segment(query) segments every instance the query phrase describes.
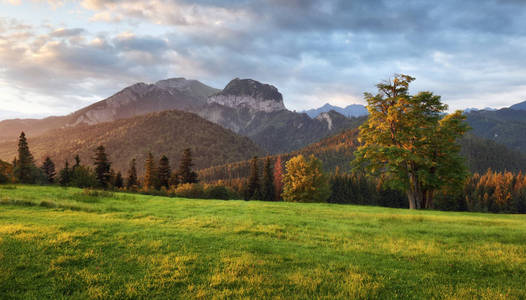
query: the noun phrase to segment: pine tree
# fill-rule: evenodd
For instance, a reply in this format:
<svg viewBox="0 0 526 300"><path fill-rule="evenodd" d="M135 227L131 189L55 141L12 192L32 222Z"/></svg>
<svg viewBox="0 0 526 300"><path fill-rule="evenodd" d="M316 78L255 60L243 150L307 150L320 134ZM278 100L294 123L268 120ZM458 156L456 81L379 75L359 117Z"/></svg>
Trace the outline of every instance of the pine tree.
<svg viewBox="0 0 526 300"><path fill-rule="evenodd" d="M51 159L49 158L51 157L46 157L45 161L44 162L41 167L41 168L43 171L46 178L47 182L51 184L55 182L55 178L56 174L55 165Z"/></svg>
<svg viewBox="0 0 526 300"><path fill-rule="evenodd" d="M274 180L274 200L276 201L280 201L281 199L281 195L283 188L283 176L282 163L281 156L278 156L274 165L274 172L273 176Z"/></svg>
<svg viewBox="0 0 526 300"><path fill-rule="evenodd" d="M22 183L34 183L35 181L33 169L35 169L34 160L29 148L24 131L22 132L19 138L18 145L18 158L16 162L16 167L14 170L16 179Z"/></svg>
<svg viewBox="0 0 526 300"><path fill-rule="evenodd" d="M79 167L80 167L80 157L77 153L74 158L75 162L74 166L71 168L74 170Z"/></svg>
<svg viewBox="0 0 526 300"><path fill-rule="evenodd" d="M156 174L155 164L153 154L149 151L145 164L144 186L145 189L155 188L155 184Z"/></svg>
<svg viewBox="0 0 526 300"><path fill-rule="evenodd" d="M94 161L96 178L100 186L104 188L108 187L111 178L110 173L111 164L109 161L105 152L105 148L101 145L102 146L97 147L95 151Z"/></svg>
<svg viewBox="0 0 526 300"><path fill-rule="evenodd" d="M260 187L259 173L258 162L258 157L254 156L251 162L251 168L249 180L247 190L246 200L257 199L261 198Z"/></svg>
<svg viewBox="0 0 526 300"><path fill-rule="evenodd" d="M170 182L171 170L169 160L164 154L159 161L158 176L158 180L160 187L165 186L163 187L169 188Z"/></svg>
<svg viewBox="0 0 526 300"><path fill-rule="evenodd" d="M124 181L121 172L117 172L116 177L115 175L114 187L119 188L119 189L124 187Z"/></svg>
<svg viewBox="0 0 526 300"><path fill-rule="evenodd" d="M184 149L182 160L181 158L179 169L178 168L179 183L183 184L188 183L196 183L198 182L197 178L197 174L190 168L193 166L191 149L189 148Z"/></svg>
<svg viewBox="0 0 526 300"><path fill-rule="evenodd" d="M136 163L136 159L135 158L131 160L130 167L130 168L128 172L128 176L126 184L127 189L132 189L136 188L138 184L137 177Z"/></svg>
<svg viewBox="0 0 526 300"><path fill-rule="evenodd" d="M65 166L59 173L59 181L60 185L64 186L68 186L70 184L71 180L71 171L69 167L69 163L66 159Z"/></svg>
<svg viewBox="0 0 526 300"><path fill-rule="evenodd" d="M267 201L273 201L275 196L274 193L274 180L272 171L271 166L271 161L270 157L267 157L264 165L263 174L263 180L262 195L262 200Z"/></svg>

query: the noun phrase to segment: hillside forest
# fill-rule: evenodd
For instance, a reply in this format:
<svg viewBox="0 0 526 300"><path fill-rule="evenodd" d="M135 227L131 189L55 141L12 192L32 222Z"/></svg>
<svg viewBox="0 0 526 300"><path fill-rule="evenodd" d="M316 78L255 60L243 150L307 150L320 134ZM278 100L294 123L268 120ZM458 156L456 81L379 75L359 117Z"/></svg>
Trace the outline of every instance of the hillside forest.
<svg viewBox="0 0 526 300"><path fill-rule="evenodd" d="M443 115L447 107L440 101L440 97L428 92L411 95L407 91L413 78L402 74L390 81L378 84L378 95L367 94L369 117L357 118L354 122L361 125L293 152L245 160L241 157L231 157L238 162L205 168L201 160L214 160L214 145L180 149L176 155L172 150L162 153L148 153L139 159L130 157L126 172L116 171L105 146L101 145L92 150L91 161L82 161L77 153L73 161L54 162L48 157L37 167L24 132L20 135L16 149L16 158L10 163L0 161L0 183L53 184L86 188L87 193L96 188L119 190L139 193L193 198L232 199L374 205L403 208L422 208L446 210L519 213L526 213L526 177L521 171L508 168L506 161L499 162L505 166L502 170L482 169L479 157L472 149L495 149L499 146L464 133L470 131L461 112ZM172 118L188 118L191 123L192 113L164 112L160 116L166 115ZM233 136L231 142L223 138L230 147L245 147L252 145L248 139L241 146ZM124 135L131 122L126 119L121 121L123 128L116 131ZM133 119L134 123L150 124L146 116ZM172 168L171 157L178 156L176 168ZM105 130L103 123L90 132ZM88 149L73 148L85 156ZM519 160L522 154L513 152ZM218 126L218 134L224 134ZM161 136L155 140L162 142ZM111 138L106 141L111 144Z"/></svg>

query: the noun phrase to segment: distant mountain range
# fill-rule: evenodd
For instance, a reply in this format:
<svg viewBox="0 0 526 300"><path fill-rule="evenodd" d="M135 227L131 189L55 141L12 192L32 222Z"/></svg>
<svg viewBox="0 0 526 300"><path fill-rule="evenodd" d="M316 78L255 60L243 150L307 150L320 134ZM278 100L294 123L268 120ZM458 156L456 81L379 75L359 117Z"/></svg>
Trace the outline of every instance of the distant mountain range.
<svg viewBox="0 0 526 300"><path fill-rule="evenodd" d="M106 144L110 153L114 152L115 168L125 168L132 157L142 158L147 151L169 155L175 158L184 146L201 151L199 169L249 158L253 155L292 153L327 138L334 137L337 141L339 134L351 128L356 128L366 119L367 111L363 105L355 104L343 108L327 104L319 108L297 113L289 110L284 106L283 97L276 87L250 79L233 79L221 90L206 85L196 80L188 80L184 78L173 78L159 81L153 84L138 83L128 87L105 99L65 116L55 116L42 119L21 119L0 121L0 159L11 161L16 152L16 139L21 131L25 131L37 159L50 155L59 162L78 153L87 159L97 144ZM526 101L504 109L466 110L467 121L471 127L474 136L490 140L515 150L526 152ZM345 164L338 155L331 158L331 150L318 154L327 157L330 166ZM344 149L347 156L352 149L339 144L338 149ZM486 146L477 140L474 144Z"/></svg>
<svg viewBox="0 0 526 300"><path fill-rule="evenodd" d="M364 105L356 104L352 104L347 106L343 108L338 106L334 106L328 103L316 109L311 109L303 111L312 118L316 118L320 114L325 112L334 111L339 113L347 117L359 117L363 116L368 115L368 111Z"/></svg>
<svg viewBox="0 0 526 300"><path fill-rule="evenodd" d="M0 122L0 142L15 141L21 131L25 131L31 141L42 136L52 139L51 131L62 138L71 132L66 129L76 130L80 125L88 132L92 126L109 123L162 111L177 110L192 113L252 140L266 153L281 153L295 150L351 127L356 121L334 111L324 112L314 119L303 113L298 113L287 110L283 103L283 98L280 92L273 86L250 79L234 79L222 90L210 87L196 80L188 80L181 77L159 81L153 84L138 83L128 87L105 99L65 116L57 116L40 119L25 119L5 120ZM80 136L74 136L77 144L87 147L94 146ZM11 160L13 152L0 152L0 159ZM46 147L40 150L34 149L39 156L49 152ZM192 132L192 125L180 124L185 127ZM176 143L172 139L164 143ZM57 133L58 129L67 131ZM104 132L96 130L103 136ZM100 143L106 140L99 138ZM256 150L251 153L261 153ZM109 129L113 125L107 125Z"/></svg>

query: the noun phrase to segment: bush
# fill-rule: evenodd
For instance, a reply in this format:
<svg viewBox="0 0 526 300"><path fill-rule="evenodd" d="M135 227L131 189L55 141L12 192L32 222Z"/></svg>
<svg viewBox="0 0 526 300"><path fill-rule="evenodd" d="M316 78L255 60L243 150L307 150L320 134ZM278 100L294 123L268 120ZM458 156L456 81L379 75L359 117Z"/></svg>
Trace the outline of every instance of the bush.
<svg viewBox="0 0 526 300"><path fill-rule="evenodd" d="M173 192L174 195L178 197L189 198L206 198L206 195L203 187L201 184L193 183L188 183L184 184L181 184L177 186Z"/></svg>
<svg viewBox="0 0 526 300"><path fill-rule="evenodd" d="M231 199L230 193L226 187L222 185L216 185L214 186L208 186L205 190L205 191L207 198L212 199L228 200Z"/></svg>

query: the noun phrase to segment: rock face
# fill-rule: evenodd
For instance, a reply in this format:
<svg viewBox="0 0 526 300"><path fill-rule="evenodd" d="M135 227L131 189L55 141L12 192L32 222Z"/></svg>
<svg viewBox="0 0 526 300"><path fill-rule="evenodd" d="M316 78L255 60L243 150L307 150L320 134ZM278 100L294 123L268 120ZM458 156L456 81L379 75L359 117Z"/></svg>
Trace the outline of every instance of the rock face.
<svg viewBox="0 0 526 300"><path fill-rule="evenodd" d="M286 109L283 103L283 97L276 87L267 84L263 84L257 81L250 79L242 79L236 78L229 83L222 91L208 98L208 103L210 104L215 103L232 108L241 109L245 108L253 112L263 111L264 112L272 112Z"/></svg>

